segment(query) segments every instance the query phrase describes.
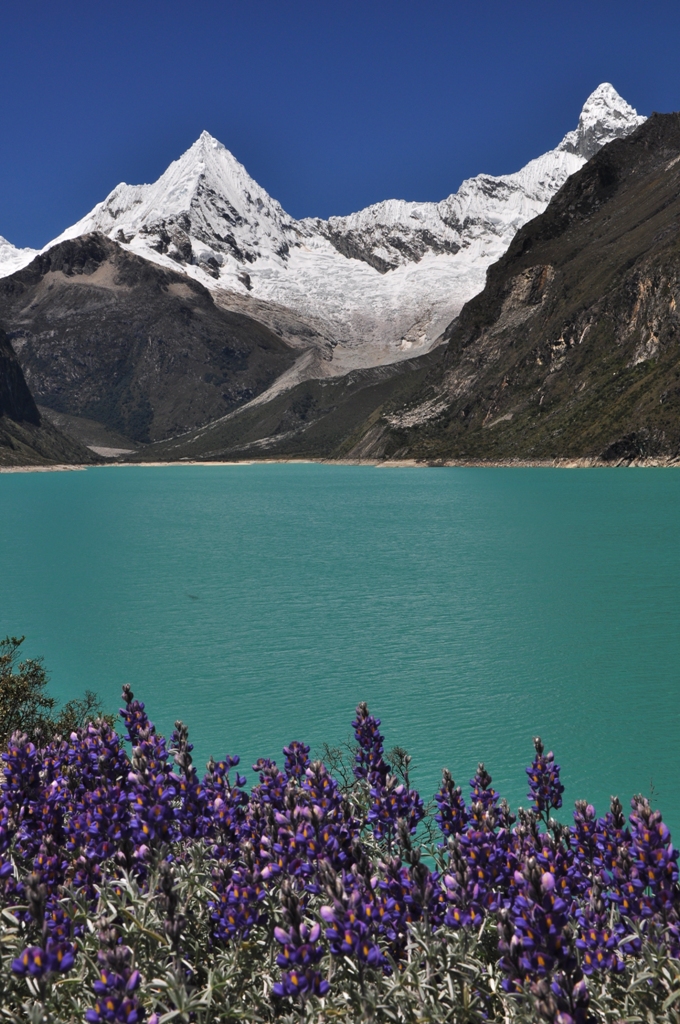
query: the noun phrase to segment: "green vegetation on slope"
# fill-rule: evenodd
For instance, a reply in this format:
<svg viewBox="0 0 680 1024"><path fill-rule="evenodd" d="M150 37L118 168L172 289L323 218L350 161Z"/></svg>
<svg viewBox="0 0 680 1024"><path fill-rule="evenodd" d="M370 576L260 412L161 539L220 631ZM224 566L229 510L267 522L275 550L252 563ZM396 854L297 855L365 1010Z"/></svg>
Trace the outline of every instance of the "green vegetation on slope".
<svg viewBox="0 0 680 1024"><path fill-rule="evenodd" d="M485 291L469 302L446 333L446 356L405 406L393 406L374 451L393 457L494 460L593 457L614 460L654 456L675 457L680 449L680 114L654 115L629 138L610 143L565 184L544 213L521 229L505 256L489 270Z"/></svg>

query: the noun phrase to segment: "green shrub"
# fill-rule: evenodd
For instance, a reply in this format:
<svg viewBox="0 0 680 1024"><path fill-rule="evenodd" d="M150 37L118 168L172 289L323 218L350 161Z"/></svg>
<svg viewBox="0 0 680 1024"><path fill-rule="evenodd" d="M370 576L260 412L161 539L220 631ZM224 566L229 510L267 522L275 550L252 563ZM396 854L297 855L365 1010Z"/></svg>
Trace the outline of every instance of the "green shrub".
<svg viewBox="0 0 680 1024"><path fill-rule="evenodd" d="M25 637L8 637L0 641L0 749L4 749L10 736L17 731L24 733L33 740L48 741L58 733L65 735L103 715L102 703L95 692L86 689L84 697L71 700L58 711L56 699L45 692L49 680L41 658L20 661L20 649ZM113 716L105 716L109 722L113 722Z"/></svg>

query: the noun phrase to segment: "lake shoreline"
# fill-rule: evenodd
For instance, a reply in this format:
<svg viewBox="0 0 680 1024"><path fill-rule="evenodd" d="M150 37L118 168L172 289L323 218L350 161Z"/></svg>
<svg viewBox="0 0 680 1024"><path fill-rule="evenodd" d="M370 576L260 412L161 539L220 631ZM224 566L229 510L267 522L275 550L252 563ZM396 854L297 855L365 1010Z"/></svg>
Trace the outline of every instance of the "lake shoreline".
<svg viewBox="0 0 680 1024"><path fill-rule="evenodd" d="M293 459L195 460L180 460L172 462L132 462L114 461L95 464L61 464L14 466L0 466L0 473L61 472L82 471L94 468L151 468L177 466L244 466L273 464L359 466L378 468L543 468L570 469L597 468L680 468L680 457L651 458L632 460L604 461L597 458L582 457L547 460L530 460L516 459L492 461L486 460L391 460L357 459L340 460L324 459Z"/></svg>

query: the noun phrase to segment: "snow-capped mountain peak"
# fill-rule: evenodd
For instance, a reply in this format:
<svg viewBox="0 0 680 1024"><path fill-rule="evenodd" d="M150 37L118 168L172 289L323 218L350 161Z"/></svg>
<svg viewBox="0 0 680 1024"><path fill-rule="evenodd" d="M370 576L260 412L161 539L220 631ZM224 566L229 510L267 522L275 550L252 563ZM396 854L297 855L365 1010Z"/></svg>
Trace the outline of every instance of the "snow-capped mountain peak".
<svg viewBox="0 0 680 1024"><path fill-rule="evenodd" d="M295 223L269 195L252 179L243 166L225 146L204 130L195 143L152 184L136 185L120 184L85 217L63 233L52 244L97 230L148 256L152 252L181 264L198 266L213 278L219 277L219 268L228 260L244 265L269 252L286 255L289 234L295 235Z"/></svg>
<svg viewBox="0 0 680 1024"><path fill-rule="evenodd" d="M572 152L587 161L603 146L613 140L627 135L646 119L642 116L638 115L634 108L627 103L610 83L602 83L589 96L582 109L577 128L567 134L558 147L558 151Z"/></svg>
<svg viewBox="0 0 680 1024"><path fill-rule="evenodd" d="M388 200L342 218L293 220L223 145L206 131L151 185L118 185L102 203L50 244L98 230L147 259L184 272L220 292L220 301L239 309L249 302L256 316L283 306L334 343L333 359L322 366L324 374L387 362L429 350L466 301L483 288L487 268L505 252L518 229L543 211L554 194L601 146L634 130L644 119L606 82L588 96L576 127L552 150L533 160L516 173L501 176L481 175L463 182L458 191L437 203ZM9 253L4 273L10 273L31 259Z"/></svg>
<svg viewBox="0 0 680 1024"><path fill-rule="evenodd" d="M25 266L38 254L39 250L35 250L30 248L17 248L0 235L0 277L7 276L11 274Z"/></svg>
<svg viewBox="0 0 680 1024"><path fill-rule="evenodd" d="M346 217L334 217L325 222L316 222L340 248L353 249L359 256L360 242L363 249L360 257L380 269L388 270L420 258L427 252L458 254L461 249L471 251L477 238L483 241L483 252L498 258L505 250L519 227L541 212L565 181L604 145L616 138L628 135L645 120L607 83L602 83L586 100L576 129L566 135L556 148L532 160L516 173L498 176L482 174L464 181L457 192L438 203L382 202Z"/></svg>

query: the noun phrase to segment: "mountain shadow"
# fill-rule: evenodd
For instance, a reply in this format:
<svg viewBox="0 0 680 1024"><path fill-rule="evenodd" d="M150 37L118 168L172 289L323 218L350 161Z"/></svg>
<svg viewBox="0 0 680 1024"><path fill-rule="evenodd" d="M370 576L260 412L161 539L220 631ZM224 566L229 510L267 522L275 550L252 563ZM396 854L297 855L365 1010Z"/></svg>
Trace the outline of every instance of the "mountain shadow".
<svg viewBox="0 0 680 1024"><path fill-rule="evenodd" d="M95 461L92 453L42 419L6 333L0 329L0 466L23 466L56 463L87 463Z"/></svg>

